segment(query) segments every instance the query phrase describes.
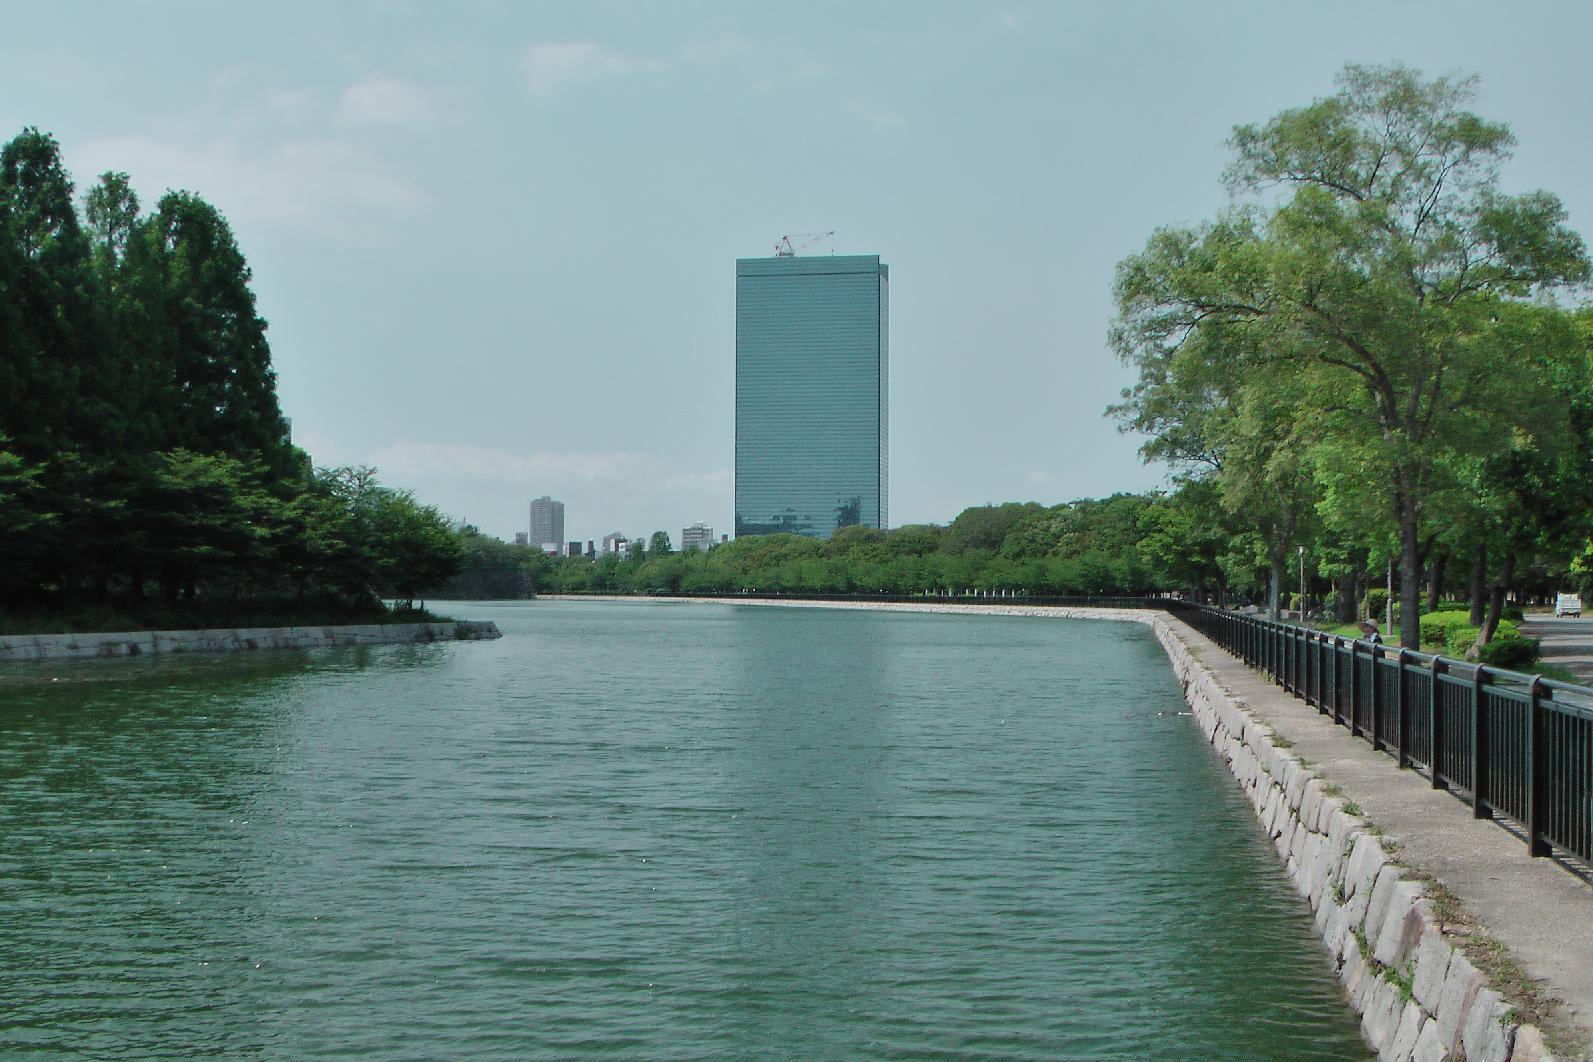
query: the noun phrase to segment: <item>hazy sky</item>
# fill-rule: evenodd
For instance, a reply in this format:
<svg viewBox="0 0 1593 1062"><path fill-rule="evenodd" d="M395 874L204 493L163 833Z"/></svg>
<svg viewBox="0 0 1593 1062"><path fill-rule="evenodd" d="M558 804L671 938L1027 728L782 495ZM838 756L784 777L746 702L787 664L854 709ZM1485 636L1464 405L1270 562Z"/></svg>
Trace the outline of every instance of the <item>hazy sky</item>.
<svg viewBox="0 0 1593 1062"><path fill-rule="evenodd" d="M318 464L372 463L392 482L501 537L526 528L528 499L547 492L566 502L569 538L678 529L698 519L728 531L732 518L734 259L770 253L780 234L836 230L821 250L880 254L891 270L891 514L894 523L947 520L967 504L1027 498L1049 503L1160 483L1102 412L1130 378L1105 347L1113 266L1163 224L1196 221L1220 208L1228 130L1328 92L1342 63L1403 61L1431 73L1461 70L1481 75L1480 112L1512 123L1521 142L1506 187L1546 187L1566 199L1575 226L1593 234L1592 3L1013 3L346 3L10 4L0 36L0 135L34 124L57 135L81 186L107 167L129 171L148 204L169 186L197 190L228 215L251 262L271 338L283 407Z"/></svg>

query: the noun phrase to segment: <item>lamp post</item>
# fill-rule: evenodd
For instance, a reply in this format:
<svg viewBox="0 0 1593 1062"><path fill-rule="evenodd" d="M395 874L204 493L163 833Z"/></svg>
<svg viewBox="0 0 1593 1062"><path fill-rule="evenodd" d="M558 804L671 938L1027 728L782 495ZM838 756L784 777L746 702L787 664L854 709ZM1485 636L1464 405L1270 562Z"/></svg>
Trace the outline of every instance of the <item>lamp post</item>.
<svg viewBox="0 0 1593 1062"><path fill-rule="evenodd" d="M1394 566L1391 551L1387 560L1387 592L1385 608L1385 628L1391 638L1393 633L1392 617L1394 580L1393 579Z"/></svg>

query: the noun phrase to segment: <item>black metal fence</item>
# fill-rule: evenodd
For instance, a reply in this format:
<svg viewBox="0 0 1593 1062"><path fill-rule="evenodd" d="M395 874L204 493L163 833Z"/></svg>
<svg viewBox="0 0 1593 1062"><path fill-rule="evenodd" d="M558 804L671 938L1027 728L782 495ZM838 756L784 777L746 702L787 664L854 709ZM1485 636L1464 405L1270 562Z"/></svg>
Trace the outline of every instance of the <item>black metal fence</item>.
<svg viewBox="0 0 1593 1062"><path fill-rule="evenodd" d="M1171 603L1169 611L1336 722L1430 779L1434 789L1447 789L1469 802L1475 818L1505 817L1521 825L1531 855L1543 856L1555 851L1593 862L1593 689L1344 637L1244 614L1185 603Z"/></svg>

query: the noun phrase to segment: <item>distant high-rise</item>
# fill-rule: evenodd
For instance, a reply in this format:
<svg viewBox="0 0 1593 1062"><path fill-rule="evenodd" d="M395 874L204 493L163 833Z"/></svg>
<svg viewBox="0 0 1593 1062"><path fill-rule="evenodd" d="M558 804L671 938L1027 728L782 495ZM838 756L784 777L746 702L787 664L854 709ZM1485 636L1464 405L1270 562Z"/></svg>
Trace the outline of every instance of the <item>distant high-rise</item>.
<svg viewBox="0 0 1593 1062"><path fill-rule="evenodd" d="M828 538L840 527L856 524L888 527L888 268L875 256L778 257L737 260L736 366L735 535L788 532Z"/></svg>
<svg viewBox="0 0 1593 1062"><path fill-rule="evenodd" d="M561 550L564 544L565 505L547 495L530 502L530 524L529 537L531 542L546 550L551 547L556 551Z"/></svg>
<svg viewBox="0 0 1593 1062"><path fill-rule="evenodd" d="M715 545L714 533L711 527L699 522L684 528L682 532L681 545L681 552L687 552L693 550L707 551Z"/></svg>
<svg viewBox="0 0 1593 1062"><path fill-rule="evenodd" d="M515 544L521 546L529 545L530 541L528 532L515 532L514 539Z"/></svg>

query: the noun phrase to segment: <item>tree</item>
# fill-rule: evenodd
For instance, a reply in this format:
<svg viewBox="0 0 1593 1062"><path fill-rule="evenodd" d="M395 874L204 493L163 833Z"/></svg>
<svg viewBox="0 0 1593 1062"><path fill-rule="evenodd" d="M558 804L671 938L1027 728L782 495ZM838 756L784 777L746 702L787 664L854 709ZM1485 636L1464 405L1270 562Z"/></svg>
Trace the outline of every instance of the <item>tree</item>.
<svg viewBox="0 0 1593 1062"><path fill-rule="evenodd" d="M257 455L278 471L293 461L285 424L277 402L265 321L258 316L250 283L252 275L226 221L214 207L189 192L171 192L163 196L145 231L148 267L159 277L163 378L167 391L160 404L171 412L163 447L179 446L204 452Z"/></svg>
<svg viewBox="0 0 1593 1062"><path fill-rule="evenodd" d="M651 536L648 548L648 556L661 557L672 552L671 538L667 532L661 530L654 532Z"/></svg>
<svg viewBox="0 0 1593 1062"><path fill-rule="evenodd" d="M1452 460L1491 449L1531 412L1535 374L1527 359L1503 342L1499 323L1504 306L1586 279L1588 264L1582 240L1567 227L1561 201L1544 191L1510 196L1498 189L1498 169L1514 142L1508 129L1465 110L1475 92L1473 79L1425 79L1407 67L1345 67L1336 93L1259 125L1238 126L1231 141L1237 156L1227 176L1240 204L1198 229L1163 230L1119 267L1116 290L1120 314L1112 335L1120 354L1150 381L1190 342L1235 375L1289 380L1312 398L1301 413L1315 440L1356 452L1368 498L1382 499L1399 544L1405 644L1418 644L1421 533L1426 510ZM1219 330L1233 342L1204 342Z"/></svg>

